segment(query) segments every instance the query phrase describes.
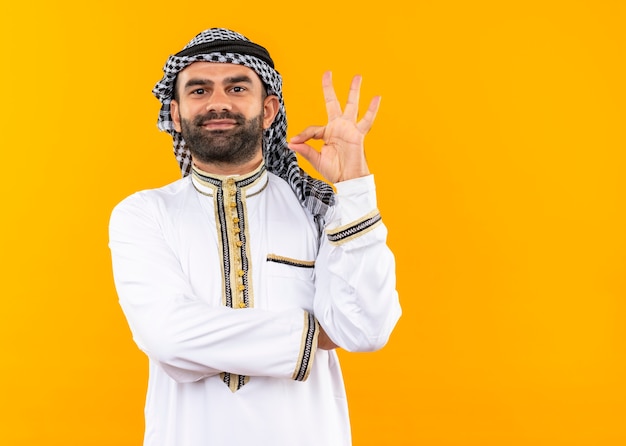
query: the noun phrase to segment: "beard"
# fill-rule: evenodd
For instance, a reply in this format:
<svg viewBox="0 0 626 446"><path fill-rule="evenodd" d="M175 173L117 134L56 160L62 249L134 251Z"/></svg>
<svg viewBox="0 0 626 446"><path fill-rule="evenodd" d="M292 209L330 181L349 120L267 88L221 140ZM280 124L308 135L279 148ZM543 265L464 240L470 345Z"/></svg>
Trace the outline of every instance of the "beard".
<svg viewBox="0 0 626 446"><path fill-rule="evenodd" d="M194 159L205 163L228 164L240 165L252 160L262 148L263 126L262 128L263 112L247 121L242 114L226 112L220 114L213 112L197 116L190 120L184 119L179 114L181 125L181 133L186 145ZM211 119L228 119L236 121L235 128L224 130L206 130L202 125Z"/></svg>

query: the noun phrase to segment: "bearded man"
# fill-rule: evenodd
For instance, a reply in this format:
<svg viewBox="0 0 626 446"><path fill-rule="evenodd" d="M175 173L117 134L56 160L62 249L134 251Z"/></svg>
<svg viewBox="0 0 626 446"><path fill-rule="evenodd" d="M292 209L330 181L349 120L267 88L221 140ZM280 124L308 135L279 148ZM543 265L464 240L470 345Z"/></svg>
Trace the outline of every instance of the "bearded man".
<svg viewBox="0 0 626 446"><path fill-rule="evenodd" d="M239 33L215 27L199 33L183 50L167 59L163 77L152 90L162 105L157 126L171 134L183 178L164 187L135 193L116 206L110 220L110 241L114 278L119 300L137 345L149 357L149 380L145 411L144 446L351 445L348 407L336 349L370 352L384 347L401 313L395 285L395 258L386 244L387 231L376 206L375 184L366 162L363 141L374 121L381 98L374 98L361 120L357 119L361 77L355 75L344 110L336 99L330 72L323 75L322 84L329 120L325 126L311 126L287 142L282 80L268 52ZM299 168L295 152L304 156L329 183L315 179ZM311 138L324 140L320 152L307 143Z"/></svg>

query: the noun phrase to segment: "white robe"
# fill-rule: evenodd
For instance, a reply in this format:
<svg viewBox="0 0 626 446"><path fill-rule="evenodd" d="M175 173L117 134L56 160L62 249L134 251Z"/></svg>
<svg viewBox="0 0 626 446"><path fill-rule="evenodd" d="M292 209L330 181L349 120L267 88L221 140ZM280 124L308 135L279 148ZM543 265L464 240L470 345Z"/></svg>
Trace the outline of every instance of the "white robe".
<svg viewBox="0 0 626 446"><path fill-rule="evenodd" d="M218 187L188 176L163 188L139 192L123 200L113 211L109 225L114 277L119 299L138 347L149 357L149 379L145 410L145 446L227 446L250 445L283 446L346 446L351 444L348 408L337 352L317 349L319 324L336 344L349 351L373 351L385 345L401 313L395 286L395 259L386 244L386 227L368 217L378 216L373 176L337 183L337 203L329 213L325 232L320 238L314 220L300 204L287 182L259 167L254 173L233 178L215 177L223 185L224 207L215 198ZM237 386L239 376L245 377L246 385ZM230 377L230 386L224 382L225 376ZM248 186L244 180L254 177Z"/></svg>

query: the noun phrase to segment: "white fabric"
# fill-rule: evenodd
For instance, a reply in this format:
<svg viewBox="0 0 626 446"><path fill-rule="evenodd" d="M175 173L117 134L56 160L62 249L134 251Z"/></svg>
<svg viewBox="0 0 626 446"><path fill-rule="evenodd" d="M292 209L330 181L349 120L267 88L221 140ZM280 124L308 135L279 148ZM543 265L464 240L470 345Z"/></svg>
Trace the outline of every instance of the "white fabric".
<svg viewBox="0 0 626 446"><path fill-rule="evenodd" d="M149 356L149 381L145 411L146 423L145 446L227 446L250 445L285 446L346 446L351 444L347 402L336 351L316 350L309 378L301 382L292 379L302 347L305 310L313 313L334 342L349 351L372 351L384 346L401 313L395 288L395 262L386 244L386 228L382 225L351 241L332 246L324 236L320 246L316 225L283 179L266 172L268 182L256 191L248 191L246 221L250 237L253 308L232 309L222 306L222 261L218 254L213 198L197 192L190 175L163 188L135 193L115 207L110 222L110 244L115 282L121 304L138 347ZM372 176L338 184L338 201L327 217L329 228L343 225L375 210L375 186ZM250 382L234 393L219 378L220 371L250 376ZM265 260L271 254L305 261L315 260L315 268L301 268Z"/></svg>

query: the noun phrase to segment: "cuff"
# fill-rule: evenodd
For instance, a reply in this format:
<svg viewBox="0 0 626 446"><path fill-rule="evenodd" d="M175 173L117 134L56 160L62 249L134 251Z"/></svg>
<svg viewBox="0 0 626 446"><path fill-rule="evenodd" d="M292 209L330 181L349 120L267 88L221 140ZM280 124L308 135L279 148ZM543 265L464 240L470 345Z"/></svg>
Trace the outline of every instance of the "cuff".
<svg viewBox="0 0 626 446"><path fill-rule="evenodd" d="M376 189L373 174L367 176L353 179L341 182L335 184L338 215L339 219L336 222L337 225L346 225L360 218L373 210L377 209Z"/></svg>
<svg viewBox="0 0 626 446"><path fill-rule="evenodd" d="M339 245L362 236L382 224L382 220L379 212L376 208L375 210L355 221L349 224L338 227L331 230L327 230L326 234L331 244Z"/></svg>
<svg viewBox="0 0 626 446"><path fill-rule="evenodd" d="M317 349L317 340L319 332L319 323L311 313L304 311L304 325L300 353L292 379L299 381L305 381L309 376L312 366L315 353Z"/></svg>

